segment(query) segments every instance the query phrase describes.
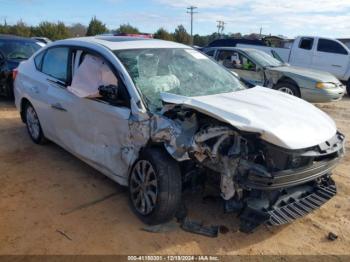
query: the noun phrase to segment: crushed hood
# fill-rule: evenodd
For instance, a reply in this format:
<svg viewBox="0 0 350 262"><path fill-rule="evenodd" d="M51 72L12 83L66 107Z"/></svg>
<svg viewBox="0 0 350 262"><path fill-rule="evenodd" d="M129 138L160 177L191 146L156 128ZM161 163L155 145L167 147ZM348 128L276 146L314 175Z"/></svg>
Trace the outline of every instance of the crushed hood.
<svg viewBox="0 0 350 262"><path fill-rule="evenodd" d="M267 68L271 71L275 71L287 74L293 74L295 75L304 77L309 78L315 81L326 82L335 83L339 83L339 81L336 77L331 74L327 72L315 70L314 69L302 68L294 66L278 66L280 67L275 67Z"/></svg>
<svg viewBox="0 0 350 262"><path fill-rule="evenodd" d="M333 137L336 133L336 127L334 121L326 114L311 104L300 99L281 92L258 86L253 88L235 92L214 95L195 97L188 97L167 93L162 93L161 98L166 103L182 105L196 110L219 120L227 123L240 130L244 131L260 133L262 139L275 145L289 149L302 149L317 145Z"/></svg>

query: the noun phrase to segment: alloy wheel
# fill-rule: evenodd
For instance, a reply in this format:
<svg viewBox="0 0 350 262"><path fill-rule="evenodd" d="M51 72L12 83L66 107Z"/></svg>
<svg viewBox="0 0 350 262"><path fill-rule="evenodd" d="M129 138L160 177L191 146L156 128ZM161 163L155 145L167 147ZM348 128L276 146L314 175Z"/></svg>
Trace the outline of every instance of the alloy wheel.
<svg viewBox="0 0 350 262"><path fill-rule="evenodd" d="M26 121L30 135L35 139L38 139L40 135L40 125L39 120L35 111L33 107L31 106L29 106L26 111Z"/></svg>
<svg viewBox="0 0 350 262"><path fill-rule="evenodd" d="M292 91L289 87L282 87L278 89L279 91L292 95L294 95L293 89Z"/></svg>
<svg viewBox="0 0 350 262"><path fill-rule="evenodd" d="M132 171L130 179L130 187L131 199L136 210L143 215L147 215L151 213L155 208L158 194L158 190L157 175L152 165L149 161L145 160L139 160L135 165Z"/></svg>

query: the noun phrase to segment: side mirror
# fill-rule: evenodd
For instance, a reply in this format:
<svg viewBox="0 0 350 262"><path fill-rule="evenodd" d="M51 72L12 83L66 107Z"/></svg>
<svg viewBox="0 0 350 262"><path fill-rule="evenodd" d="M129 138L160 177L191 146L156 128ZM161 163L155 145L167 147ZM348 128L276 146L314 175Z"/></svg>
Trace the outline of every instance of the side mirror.
<svg viewBox="0 0 350 262"><path fill-rule="evenodd" d="M100 95L110 103L115 104L113 103L117 103L118 97L118 86L114 85L110 85L106 86L101 86L98 88L99 92Z"/></svg>
<svg viewBox="0 0 350 262"><path fill-rule="evenodd" d="M231 70L230 72L237 78L240 79L239 75L235 72Z"/></svg>

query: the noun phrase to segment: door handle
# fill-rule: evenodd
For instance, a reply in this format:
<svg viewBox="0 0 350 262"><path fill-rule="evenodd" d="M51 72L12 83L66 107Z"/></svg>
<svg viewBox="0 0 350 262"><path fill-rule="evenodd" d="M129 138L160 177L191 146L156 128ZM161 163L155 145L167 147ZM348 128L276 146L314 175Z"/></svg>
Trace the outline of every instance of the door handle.
<svg viewBox="0 0 350 262"><path fill-rule="evenodd" d="M331 66L335 67L339 67L339 68L343 66L339 65L336 65L334 64Z"/></svg>
<svg viewBox="0 0 350 262"><path fill-rule="evenodd" d="M51 104L51 108L61 111L66 111L64 112L68 111L64 108L62 106L60 103L54 103L56 104Z"/></svg>

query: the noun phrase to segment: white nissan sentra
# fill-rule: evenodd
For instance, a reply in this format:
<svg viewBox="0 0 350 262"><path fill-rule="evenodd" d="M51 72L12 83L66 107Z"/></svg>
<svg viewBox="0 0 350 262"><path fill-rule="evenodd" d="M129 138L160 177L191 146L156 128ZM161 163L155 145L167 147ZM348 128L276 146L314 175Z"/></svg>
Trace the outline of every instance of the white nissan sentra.
<svg viewBox="0 0 350 262"><path fill-rule="evenodd" d="M343 154L344 136L338 132L332 119L313 105L291 95L261 87L247 89L236 76L206 56L187 46L167 41L120 37L101 36L58 41L50 44L39 51L27 61L20 64L15 81L15 93L16 105L33 141L39 145L49 140L59 145L113 180L128 188L131 207L135 213L145 224L158 224L167 222L179 213L183 190L199 181L210 187L215 188L222 199L225 212L240 213L241 230L248 233L261 224L278 225L288 223L317 209L336 194L336 187L331 177L332 171Z"/></svg>

